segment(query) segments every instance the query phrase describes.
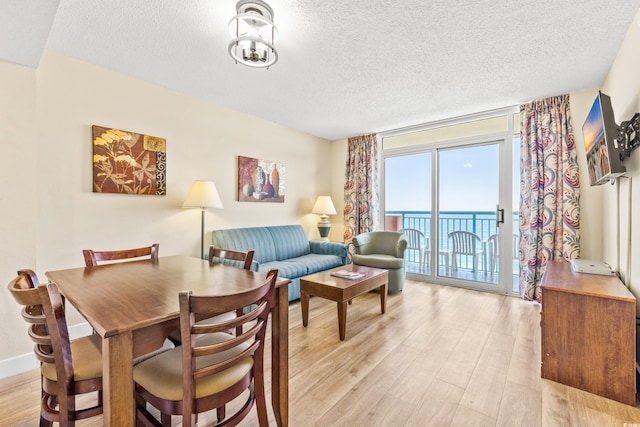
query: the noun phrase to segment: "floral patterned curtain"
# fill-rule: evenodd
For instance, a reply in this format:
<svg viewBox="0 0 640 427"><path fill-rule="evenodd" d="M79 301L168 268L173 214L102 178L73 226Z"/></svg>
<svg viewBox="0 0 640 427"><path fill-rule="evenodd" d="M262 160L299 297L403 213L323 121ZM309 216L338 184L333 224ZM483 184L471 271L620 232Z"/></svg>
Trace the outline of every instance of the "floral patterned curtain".
<svg viewBox="0 0 640 427"><path fill-rule="evenodd" d="M579 233L580 218L579 203L579 172L569 104L569 94L528 103L520 107L521 146L519 227L520 231L520 292L523 299L541 301L540 282L548 261L560 259L568 260L579 257L580 246Z"/></svg>
<svg viewBox="0 0 640 427"><path fill-rule="evenodd" d="M346 163L344 195L344 242L350 245L352 238L361 233L374 230L377 225L379 200L378 181L378 148L376 135L372 134L348 138L348 154Z"/></svg>

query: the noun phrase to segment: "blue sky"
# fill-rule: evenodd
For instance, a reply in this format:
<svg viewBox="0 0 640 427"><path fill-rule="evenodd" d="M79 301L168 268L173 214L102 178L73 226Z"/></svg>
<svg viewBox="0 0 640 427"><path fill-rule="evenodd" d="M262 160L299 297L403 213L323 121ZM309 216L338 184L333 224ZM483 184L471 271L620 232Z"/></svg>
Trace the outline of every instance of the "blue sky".
<svg viewBox="0 0 640 427"><path fill-rule="evenodd" d="M498 145L493 144L440 151L440 210L445 211L495 211L498 200ZM410 210L431 211L431 153L386 158L385 168L386 178L386 195L385 206L386 210ZM515 170L519 169L519 151L515 150L514 154ZM514 198L518 195L517 185L514 186ZM518 202L515 198L513 203L517 206Z"/></svg>

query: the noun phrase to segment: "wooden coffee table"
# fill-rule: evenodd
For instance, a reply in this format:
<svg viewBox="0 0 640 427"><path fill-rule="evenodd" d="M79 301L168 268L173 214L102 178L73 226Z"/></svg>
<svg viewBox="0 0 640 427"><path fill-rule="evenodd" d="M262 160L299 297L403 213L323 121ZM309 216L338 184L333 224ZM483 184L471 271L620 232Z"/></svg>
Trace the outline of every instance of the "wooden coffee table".
<svg viewBox="0 0 640 427"><path fill-rule="evenodd" d="M339 336L340 340L345 340L347 304L355 297L375 289L379 289L380 293L381 312L385 314L388 283L388 270L350 264L300 278L300 295L303 322L303 326L307 327L308 321L309 297L313 295L337 302ZM331 273L340 270L346 270L364 274L360 279L348 279L332 276Z"/></svg>

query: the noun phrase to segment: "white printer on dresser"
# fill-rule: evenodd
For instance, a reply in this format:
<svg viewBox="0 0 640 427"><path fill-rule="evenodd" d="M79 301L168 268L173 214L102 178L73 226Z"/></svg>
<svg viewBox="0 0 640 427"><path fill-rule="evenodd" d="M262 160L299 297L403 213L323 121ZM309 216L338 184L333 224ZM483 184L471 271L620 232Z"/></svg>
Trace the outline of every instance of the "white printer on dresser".
<svg viewBox="0 0 640 427"><path fill-rule="evenodd" d="M574 259L570 261L572 271L578 273L594 274L601 275L611 275L612 271L611 267L606 263L602 261L598 261L581 259Z"/></svg>

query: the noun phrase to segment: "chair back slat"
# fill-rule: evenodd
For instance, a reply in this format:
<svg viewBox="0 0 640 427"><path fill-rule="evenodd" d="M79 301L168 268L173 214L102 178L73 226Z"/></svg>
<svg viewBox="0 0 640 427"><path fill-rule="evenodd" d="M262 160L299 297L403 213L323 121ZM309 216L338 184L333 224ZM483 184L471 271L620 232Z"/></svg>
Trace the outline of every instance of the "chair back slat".
<svg viewBox="0 0 640 427"><path fill-rule="evenodd" d="M196 346L193 350L193 356L199 357L206 356L226 351L252 339L258 334L263 326L263 322L258 320L250 329L243 333L220 343L209 345ZM197 334L201 336L202 334Z"/></svg>
<svg viewBox="0 0 640 427"><path fill-rule="evenodd" d="M108 261L116 261L129 260L137 258L148 257L153 261L158 261L159 251L159 244L150 245L152 246L130 249L107 251L97 251L89 249L82 250L86 267L97 266L99 262Z"/></svg>
<svg viewBox="0 0 640 427"><path fill-rule="evenodd" d="M209 262L212 264L220 263L221 260L237 261L241 265L243 269L250 270L254 255L255 251L251 250L245 252L228 249L221 248L211 245L209 252Z"/></svg>
<svg viewBox="0 0 640 427"><path fill-rule="evenodd" d="M247 357L252 357L260 345L260 341L254 341L252 344L241 352L230 357L219 363L205 366L194 370L193 375L193 379L200 379L224 371Z"/></svg>
<svg viewBox="0 0 640 427"><path fill-rule="evenodd" d="M28 323L37 324L44 324L44 314L42 310L42 306L40 304L39 296L36 291L31 294L38 297L37 301L34 301L33 305L28 305L24 306L21 313L24 320Z"/></svg>
<svg viewBox="0 0 640 427"><path fill-rule="evenodd" d="M36 287L39 283L36 274L31 270L18 270L18 276L9 283L8 288L11 294L18 304L23 306L21 313L24 320L30 325L27 331L28 336L35 344L34 349L34 353L39 361L43 363L55 363L51 339L42 306L40 296Z"/></svg>

